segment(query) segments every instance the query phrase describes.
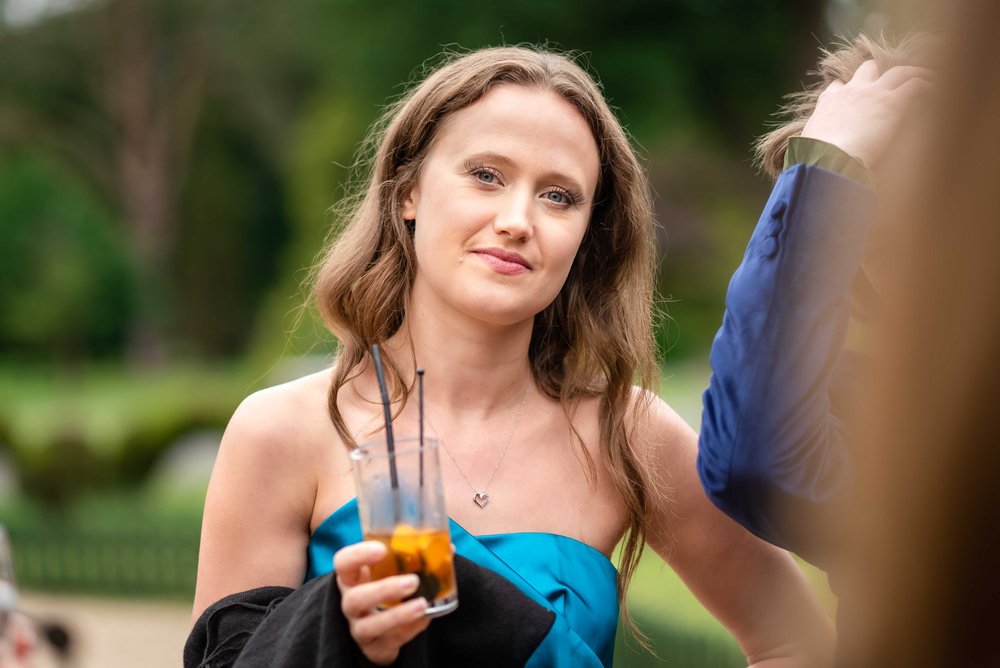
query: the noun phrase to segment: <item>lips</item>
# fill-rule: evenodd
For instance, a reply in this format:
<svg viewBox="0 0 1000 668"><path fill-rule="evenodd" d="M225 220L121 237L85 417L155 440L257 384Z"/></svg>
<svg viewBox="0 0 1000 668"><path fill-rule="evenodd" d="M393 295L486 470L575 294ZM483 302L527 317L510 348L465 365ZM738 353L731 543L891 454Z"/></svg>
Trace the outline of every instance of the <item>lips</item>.
<svg viewBox="0 0 1000 668"><path fill-rule="evenodd" d="M513 275L525 272L531 270L532 268L525 258L517 253L494 247L495 248L478 249L471 251L499 273L507 275Z"/></svg>

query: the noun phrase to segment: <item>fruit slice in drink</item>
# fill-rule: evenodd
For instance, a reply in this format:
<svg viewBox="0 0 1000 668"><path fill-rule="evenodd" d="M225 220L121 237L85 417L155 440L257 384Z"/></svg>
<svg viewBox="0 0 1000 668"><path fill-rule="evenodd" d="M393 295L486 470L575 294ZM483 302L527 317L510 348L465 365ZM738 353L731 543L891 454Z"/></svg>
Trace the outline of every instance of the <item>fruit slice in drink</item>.
<svg viewBox="0 0 1000 668"><path fill-rule="evenodd" d="M366 540L376 540L387 546L388 552L385 558L370 567L373 580L391 576L412 573L419 576L420 582L417 591L408 598L424 597L430 605L451 597L456 590L449 533L441 530L418 529L405 524L395 526L391 533L371 532L365 536ZM389 607L399 602L386 602Z"/></svg>

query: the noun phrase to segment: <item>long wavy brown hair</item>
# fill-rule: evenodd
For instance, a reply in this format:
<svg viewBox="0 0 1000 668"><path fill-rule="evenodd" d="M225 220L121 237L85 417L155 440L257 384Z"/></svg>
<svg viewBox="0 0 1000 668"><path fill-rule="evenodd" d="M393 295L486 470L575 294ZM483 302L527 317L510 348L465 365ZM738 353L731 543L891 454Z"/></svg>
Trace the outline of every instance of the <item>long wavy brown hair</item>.
<svg viewBox="0 0 1000 668"><path fill-rule="evenodd" d="M438 67L387 109L363 145L357 191L336 209L334 229L315 271L314 295L327 326L340 341L328 401L330 418L346 444L356 444L336 403L340 389L363 370L370 345L391 338L402 325L417 267L411 233L401 215L402 204L415 184L438 129L448 116L478 101L497 85L516 85L550 90L570 102L588 122L597 144L600 161L599 181L589 224L567 280L555 300L535 317L529 349L530 366L538 389L560 402L568 420L576 404L587 397L599 397L600 447L604 464L627 508L628 517L619 570L619 594L623 618L632 627L623 596L643 548L654 480L632 429L646 408L657 374L652 328L655 253L653 212L647 179L627 135L592 78L568 56L537 48L497 46L462 55L446 54ZM413 369L405 373L389 358L385 366L393 401L403 405L410 395ZM585 448L581 447L591 478L596 470ZM633 393L634 383L648 391Z"/></svg>

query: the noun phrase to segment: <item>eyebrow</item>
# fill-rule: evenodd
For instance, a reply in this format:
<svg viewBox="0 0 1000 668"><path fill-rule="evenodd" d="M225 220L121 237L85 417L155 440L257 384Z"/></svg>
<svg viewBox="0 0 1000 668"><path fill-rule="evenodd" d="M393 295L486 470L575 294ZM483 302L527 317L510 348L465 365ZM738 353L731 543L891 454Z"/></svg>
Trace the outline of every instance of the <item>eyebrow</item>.
<svg viewBox="0 0 1000 668"><path fill-rule="evenodd" d="M579 199L578 204L585 203L587 199L584 187L574 178L562 172L555 170L550 170L542 174L542 178L546 180L550 179L561 182L568 190L575 191ZM466 157L464 162L474 161L478 161L498 163L505 166L512 167L516 166L515 161L505 155L491 151L481 151Z"/></svg>

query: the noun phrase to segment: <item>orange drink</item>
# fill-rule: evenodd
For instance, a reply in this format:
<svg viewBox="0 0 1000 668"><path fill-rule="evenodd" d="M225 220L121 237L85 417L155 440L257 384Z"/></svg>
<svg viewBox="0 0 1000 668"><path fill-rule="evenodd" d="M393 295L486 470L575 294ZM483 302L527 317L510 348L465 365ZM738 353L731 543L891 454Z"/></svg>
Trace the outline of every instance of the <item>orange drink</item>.
<svg viewBox="0 0 1000 668"><path fill-rule="evenodd" d="M379 579L390 576L413 573L419 576L420 583L412 598L423 597L429 602L452 597L456 589L453 567L450 537L447 531L433 530L419 530L411 526L403 524L397 526L391 534L379 533L370 533L365 536L365 540L375 540L385 544L389 551L385 558L371 567L372 579Z"/></svg>
<svg viewBox="0 0 1000 668"><path fill-rule="evenodd" d="M391 451L383 440L361 445L350 453L355 479L362 533L366 540L377 540L388 547L386 558L371 566L372 579L376 579L405 574L417 574L420 585L411 598L424 597L429 605L426 615L436 617L454 610L458 604L457 582L454 571L448 517L445 510L436 439L426 438L422 443L416 438L400 437L395 439ZM392 606L399 601L386 601L383 605Z"/></svg>

